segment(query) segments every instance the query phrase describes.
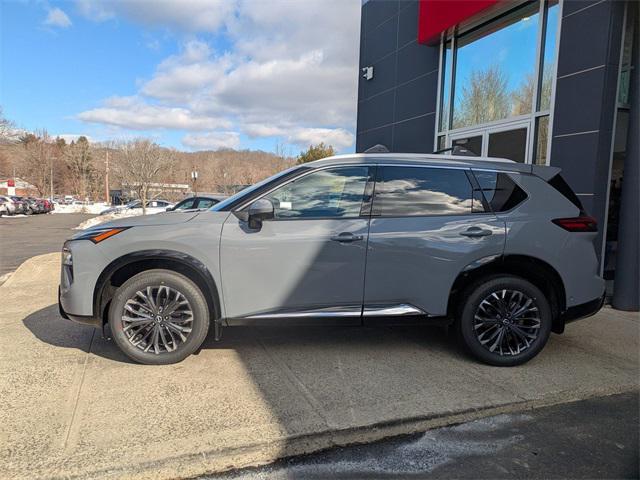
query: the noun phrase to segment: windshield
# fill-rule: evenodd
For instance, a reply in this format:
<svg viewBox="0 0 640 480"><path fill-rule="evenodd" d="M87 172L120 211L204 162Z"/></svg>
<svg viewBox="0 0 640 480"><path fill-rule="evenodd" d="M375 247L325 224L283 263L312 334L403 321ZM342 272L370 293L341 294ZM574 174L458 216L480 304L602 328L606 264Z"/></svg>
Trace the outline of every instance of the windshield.
<svg viewBox="0 0 640 480"><path fill-rule="evenodd" d="M298 165L282 171L242 190L220 202L213 206L210 210L213 211L219 211L224 210L229 205L231 205L240 199L250 194L264 185L267 184L302 167Z"/></svg>

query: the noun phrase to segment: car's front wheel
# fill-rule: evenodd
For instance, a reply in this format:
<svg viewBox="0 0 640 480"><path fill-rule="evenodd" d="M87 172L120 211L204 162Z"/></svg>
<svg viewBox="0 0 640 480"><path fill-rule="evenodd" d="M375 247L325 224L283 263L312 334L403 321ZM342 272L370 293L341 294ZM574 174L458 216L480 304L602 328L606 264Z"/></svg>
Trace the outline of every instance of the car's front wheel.
<svg viewBox="0 0 640 480"><path fill-rule="evenodd" d="M552 322L551 308L547 299L540 289L524 279L508 275L502 275L484 279L468 288L463 297L466 299L458 318L458 329L461 340L473 356L487 364L499 366L515 366L526 362L538 354L546 344L550 334Z"/></svg>
<svg viewBox="0 0 640 480"><path fill-rule="evenodd" d="M156 269L142 272L127 280L115 293L109 312L109 322L114 341L127 356L137 362L145 364L168 364L180 362L199 348L205 339L209 328L209 309L204 295L195 283L188 278L174 271Z"/></svg>

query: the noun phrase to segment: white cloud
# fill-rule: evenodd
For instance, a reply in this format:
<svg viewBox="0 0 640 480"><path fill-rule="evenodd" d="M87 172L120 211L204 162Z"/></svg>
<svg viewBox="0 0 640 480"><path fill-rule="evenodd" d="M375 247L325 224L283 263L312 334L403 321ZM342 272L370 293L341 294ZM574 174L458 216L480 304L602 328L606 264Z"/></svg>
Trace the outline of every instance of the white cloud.
<svg viewBox="0 0 640 480"><path fill-rule="evenodd" d="M112 0L108 2L100 0L76 0L79 12L88 19L99 22L105 21L118 16L123 16L136 22L149 26L168 28L172 30L191 32L213 32L222 26L226 18L233 13L236 6L234 0Z"/></svg>
<svg viewBox="0 0 640 480"><path fill-rule="evenodd" d="M62 28L66 28L72 25L71 21L67 14L58 7L49 9L46 19L45 18L44 24L48 26Z"/></svg>
<svg viewBox="0 0 640 480"><path fill-rule="evenodd" d="M183 108L147 104L134 97L116 97L106 100L104 106L83 112L78 115L79 119L87 122L104 124L137 130L143 130L161 128L166 129L189 130L209 130L219 128L227 128L231 125L228 120L211 116L205 117L194 115L190 110Z"/></svg>
<svg viewBox="0 0 640 480"><path fill-rule="evenodd" d="M187 134L182 140L182 144L195 150L214 150L223 148L232 149L238 149L240 146L240 134L237 132L222 131L220 132L213 132L199 135L195 134Z"/></svg>
<svg viewBox="0 0 640 480"><path fill-rule="evenodd" d="M300 128L291 133L287 138L289 142L304 147L322 142L332 145L338 150L351 146L354 140L354 135L346 130L341 128L334 129L320 128Z"/></svg>
<svg viewBox="0 0 640 480"><path fill-rule="evenodd" d="M217 141L216 135L228 139L230 127L251 137L279 137L299 146L324 141L341 150L353 146L357 100L358 59L360 2L356 0L328 0L320 2L294 1L226 1L153 2L152 9L146 1L118 0L99 6L91 0L79 0L79 6L99 20L118 15L146 25L160 25L190 33L178 54L168 57L158 65L152 77L140 83L135 101L113 105L113 99L103 106L80 114L79 119L133 129L178 128L192 130L221 130L203 135L186 135L183 144L199 149L198 142ZM225 40L223 50L214 49L220 42L208 43L192 34L201 32L214 33ZM216 14L205 15L213 9Z"/></svg>

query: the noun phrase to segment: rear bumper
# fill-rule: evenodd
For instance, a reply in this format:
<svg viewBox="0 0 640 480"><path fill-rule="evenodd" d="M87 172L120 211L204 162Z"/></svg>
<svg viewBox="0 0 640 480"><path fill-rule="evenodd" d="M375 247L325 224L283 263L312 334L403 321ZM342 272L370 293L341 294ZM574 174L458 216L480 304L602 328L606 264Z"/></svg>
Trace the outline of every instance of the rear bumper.
<svg viewBox="0 0 640 480"><path fill-rule="evenodd" d="M603 306L605 298L604 293L602 296L588 302L570 307L561 316L561 317L565 324L581 319L592 316L598 312Z"/></svg>

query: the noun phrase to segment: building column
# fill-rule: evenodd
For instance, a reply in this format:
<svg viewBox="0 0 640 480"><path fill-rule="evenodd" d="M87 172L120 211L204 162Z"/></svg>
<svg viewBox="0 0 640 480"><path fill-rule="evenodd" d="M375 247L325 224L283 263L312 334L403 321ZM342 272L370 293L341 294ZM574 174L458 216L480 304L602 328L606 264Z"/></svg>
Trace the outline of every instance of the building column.
<svg viewBox="0 0 640 480"><path fill-rule="evenodd" d="M640 283L640 260L639 256L640 242L640 152L639 144L640 126L639 90L638 86L639 78L638 71L640 64L638 60L640 53L639 49L638 16L636 15L635 22L629 97L630 97L630 106L626 153L624 164L622 191L619 219L618 244L614 285L613 307L620 310L633 311L639 311Z"/></svg>

